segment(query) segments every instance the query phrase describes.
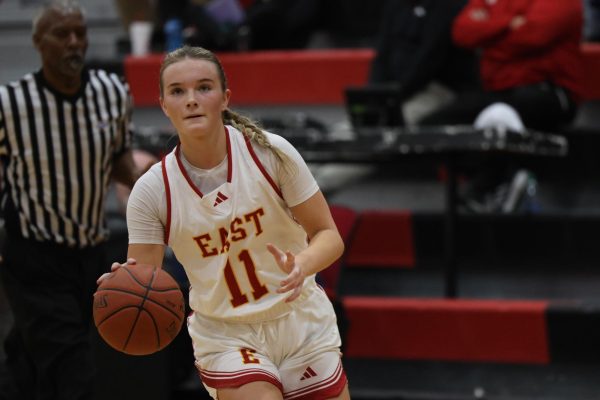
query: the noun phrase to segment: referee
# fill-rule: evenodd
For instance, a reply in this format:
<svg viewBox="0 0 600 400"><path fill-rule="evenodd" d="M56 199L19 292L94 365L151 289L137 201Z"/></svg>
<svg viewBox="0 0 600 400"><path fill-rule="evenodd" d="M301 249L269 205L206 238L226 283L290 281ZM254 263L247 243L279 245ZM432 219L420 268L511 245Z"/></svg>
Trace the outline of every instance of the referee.
<svg viewBox="0 0 600 400"><path fill-rule="evenodd" d="M40 11L33 21L33 42L41 58L42 68L0 88L0 157L3 175L2 190L2 207L6 231L0 275L14 318L14 325L5 342L7 376L1 378L0 399L62 399L92 399L94 383L94 366L89 338L91 323L92 295L96 287L95 280L109 267L105 255L106 225L104 219L104 202L111 177L131 187L139 175L131 157L130 102L128 88L116 75L100 70L84 69L84 58L88 44L86 24L82 9L75 1L55 0Z"/></svg>

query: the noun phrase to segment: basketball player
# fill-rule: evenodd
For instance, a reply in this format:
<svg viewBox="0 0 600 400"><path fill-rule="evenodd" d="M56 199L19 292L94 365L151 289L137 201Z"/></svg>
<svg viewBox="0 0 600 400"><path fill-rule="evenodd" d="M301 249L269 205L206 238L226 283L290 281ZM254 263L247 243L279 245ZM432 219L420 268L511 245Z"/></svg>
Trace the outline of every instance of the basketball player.
<svg viewBox="0 0 600 400"><path fill-rule="evenodd" d="M178 132L180 143L175 149L141 177L131 193L127 211L129 238L128 263L161 265L166 245L170 246L185 269L191 285L189 304L193 311L188 323L198 369L204 385L214 399L349 399L346 376L341 363L340 338L332 305L323 290L315 284L315 274L335 261L343 253L343 244L324 197L300 155L284 138L263 131L246 118L230 110L228 104L231 95L222 66L214 54L202 48L185 46L166 55L160 73L160 105ZM122 264L114 263L113 270Z"/></svg>

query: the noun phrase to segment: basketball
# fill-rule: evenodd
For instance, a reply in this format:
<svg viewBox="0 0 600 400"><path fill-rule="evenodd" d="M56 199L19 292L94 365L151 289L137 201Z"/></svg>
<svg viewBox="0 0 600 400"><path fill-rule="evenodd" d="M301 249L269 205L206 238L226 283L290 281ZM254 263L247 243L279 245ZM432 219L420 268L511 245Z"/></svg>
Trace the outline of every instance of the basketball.
<svg viewBox="0 0 600 400"><path fill-rule="evenodd" d="M162 269L146 265L127 265L119 268L100 283L94 295L93 310L94 321L100 335L106 343L118 351L131 355L148 355L163 349L174 339L180 330L185 316L185 306L183 294L178 284L169 273Z"/></svg>

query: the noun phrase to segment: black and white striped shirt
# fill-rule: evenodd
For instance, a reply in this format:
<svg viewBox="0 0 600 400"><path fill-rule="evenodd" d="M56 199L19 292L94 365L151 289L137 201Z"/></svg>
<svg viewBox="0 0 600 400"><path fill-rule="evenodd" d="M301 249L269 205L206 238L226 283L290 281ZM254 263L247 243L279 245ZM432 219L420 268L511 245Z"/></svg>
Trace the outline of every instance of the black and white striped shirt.
<svg viewBox="0 0 600 400"><path fill-rule="evenodd" d="M104 201L109 184L113 160L130 147L132 132L130 128L131 104L128 87L116 75L100 70L85 70L81 89L76 95L66 96L57 92L47 85L41 72L28 74L18 81L0 87L0 154L4 175L3 189L4 215L8 233L12 230L26 238L78 247L96 244L106 239L107 231L104 219Z"/></svg>

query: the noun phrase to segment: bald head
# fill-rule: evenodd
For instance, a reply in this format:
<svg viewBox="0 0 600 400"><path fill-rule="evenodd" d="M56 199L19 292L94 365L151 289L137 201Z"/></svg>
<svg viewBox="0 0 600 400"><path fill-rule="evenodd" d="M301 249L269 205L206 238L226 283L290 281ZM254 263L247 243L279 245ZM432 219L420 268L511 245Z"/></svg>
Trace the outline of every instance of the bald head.
<svg viewBox="0 0 600 400"><path fill-rule="evenodd" d="M81 73L84 66L84 58L88 45L87 28L82 9L75 0L55 0L46 5L37 15L33 22L33 42L41 57L43 73L46 78L57 90L69 93L77 91L80 83Z"/></svg>
<svg viewBox="0 0 600 400"><path fill-rule="evenodd" d="M83 9L77 0L52 0L44 5L36 14L33 20L32 27L32 34L34 35L42 33L47 29L56 18L62 15L77 14L83 18L85 17Z"/></svg>

